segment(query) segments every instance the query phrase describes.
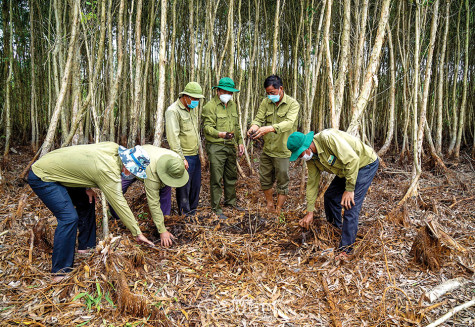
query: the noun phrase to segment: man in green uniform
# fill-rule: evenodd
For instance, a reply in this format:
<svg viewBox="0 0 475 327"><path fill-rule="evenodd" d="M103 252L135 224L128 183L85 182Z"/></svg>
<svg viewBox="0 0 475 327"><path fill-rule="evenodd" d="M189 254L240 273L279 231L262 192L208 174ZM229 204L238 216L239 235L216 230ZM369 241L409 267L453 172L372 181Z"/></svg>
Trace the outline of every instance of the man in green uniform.
<svg viewBox="0 0 475 327"><path fill-rule="evenodd" d="M166 229L164 222L164 214L169 216L171 205L171 187L182 187L188 181L189 175L185 168L184 163L178 154L171 150L146 144L141 147L149 154L150 162L146 169L147 178L145 179L132 175L122 178L122 192L125 194L127 190L136 180L140 180L144 183L148 204L152 219L156 226L160 235L161 245L167 247L172 245L172 241L175 237ZM112 216L117 217L117 215L111 207L110 209Z"/></svg>
<svg viewBox="0 0 475 327"><path fill-rule="evenodd" d="M194 215L199 202L199 196L201 184L201 163L198 155L200 138L196 112L194 109L198 106L200 99L204 98L201 86L195 82L189 82L185 87L184 91L179 94L179 98L171 105L166 109L165 116L166 135L171 150L175 151L183 160L189 175L189 181L182 187L176 188L176 195L179 214Z"/></svg>
<svg viewBox="0 0 475 327"><path fill-rule="evenodd" d="M296 100L284 93L282 79L276 75L271 75L265 80L264 85L267 94L267 98L263 99L256 115L247 133L248 137L257 138L263 137L264 141L264 147L260 159L260 165L259 170L261 187L264 192L267 204L267 211L280 213L288 194L289 171L289 158L291 153L286 146L289 135L297 130L298 116L300 106ZM275 209L273 198L273 185L276 180L277 184L276 190L278 195L277 202L277 206Z"/></svg>
<svg viewBox="0 0 475 327"><path fill-rule="evenodd" d="M339 248L343 257L352 250L352 246L355 241L358 227L358 217L367 191L379 166L379 162L375 151L370 147L366 145L359 139L345 132L334 129L326 129L315 135L311 132L305 135L299 132L295 132L289 137L287 145L292 154L289 161L294 161L301 158L307 162L308 176L306 197L307 201L307 215L298 223L305 228L309 228L313 221L315 202L317 198L321 171L325 171L336 175L326 192L324 196L324 205L327 220L334 226L343 231L342 232ZM345 210L342 218L342 206Z"/></svg>
<svg viewBox="0 0 475 327"><path fill-rule="evenodd" d="M243 140L240 129L236 104L232 99L233 93L240 91L235 88L235 82L230 77L223 77L216 86L211 87L216 90L216 95L203 107L202 117L206 142L206 147L210 164L210 186L211 206L213 211L218 215L220 219L228 219L223 213L220 204L222 192L222 182L224 186L225 205L234 207L239 210L244 210L236 204L236 190L235 185L237 180L236 147L238 147L240 157L244 152Z"/></svg>
<svg viewBox="0 0 475 327"><path fill-rule="evenodd" d="M132 174L143 179L147 177L145 171L150 162L150 158L143 148L139 146L129 149L124 148L113 142L105 142L95 144L72 146L55 150L45 155L33 164L28 176L28 183L37 195L53 213L58 221L54 239L52 272L60 275L55 277L55 281L63 278L62 274L69 272L73 264L77 230L79 230L78 251L84 251L95 246L95 218L94 203L95 193L90 188L97 187L103 192L107 200L115 210L124 224L131 232L137 241L153 245L142 233L122 193L121 186L121 175L126 177Z"/></svg>

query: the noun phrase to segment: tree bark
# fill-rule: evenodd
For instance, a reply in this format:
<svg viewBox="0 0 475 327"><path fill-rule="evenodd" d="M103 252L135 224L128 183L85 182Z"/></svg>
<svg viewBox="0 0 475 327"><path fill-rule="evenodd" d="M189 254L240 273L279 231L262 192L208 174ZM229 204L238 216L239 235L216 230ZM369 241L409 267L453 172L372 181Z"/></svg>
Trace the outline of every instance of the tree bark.
<svg viewBox="0 0 475 327"><path fill-rule="evenodd" d="M61 87L55 106L51 119L47 134L43 143L41 151L40 156L42 156L50 151L53 142L56 129L59 117L65 96L67 91L70 87L68 83L71 72L71 67L75 50L76 45L77 33L79 10L79 2L75 1L73 5L72 25L71 34L71 39L69 45L68 56L62 80Z"/></svg>
<svg viewBox="0 0 475 327"><path fill-rule="evenodd" d="M4 161L8 157L10 146L12 129L11 116L11 95L13 68L13 27L12 18L13 14L12 7L12 0L9 0L9 21L8 26L9 32L9 42L8 46L9 50L8 53L8 75L6 81L6 91L5 98L6 96L5 111L5 147L3 157Z"/></svg>
<svg viewBox="0 0 475 327"><path fill-rule="evenodd" d="M353 111L353 116L347 131L352 134L356 134L359 126L359 120L367 105L370 94L373 88L373 84L377 71L375 70L379 67L381 48L384 40L386 25L389 18L389 14L390 0L383 0L381 8L381 15L379 21L377 33L366 72L363 84Z"/></svg>
<svg viewBox="0 0 475 327"><path fill-rule="evenodd" d="M160 30L160 35L159 58L159 79L157 106L156 117L155 132L153 144L156 146L160 146L162 141L163 133L164 118L165 104L165 81L166 59L166 30L167 4L167 0L161 0L161 7Z"/></svg>

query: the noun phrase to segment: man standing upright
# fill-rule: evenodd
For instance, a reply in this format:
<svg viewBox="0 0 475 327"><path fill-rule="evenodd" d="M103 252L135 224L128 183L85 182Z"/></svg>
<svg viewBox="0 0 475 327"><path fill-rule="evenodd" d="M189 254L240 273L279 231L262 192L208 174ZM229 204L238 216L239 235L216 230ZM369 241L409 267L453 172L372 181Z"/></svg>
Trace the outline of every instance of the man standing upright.
<svg viewBox="0 0 475 327"><path fill-rule="evenodd" d="M286 146L289 135L297 130L297 121L300 105L296 100L284 93L282 79L276 75L271 75L264 81L264 87L268 96L262 102L247 134L251 138L258 138L263 137L264 141L264 147L260 159L260 166L259 168L261 188L265 195L268 211L280 213L288 194L289 174L289 160L291 153ZM273 195L273 183L277 181L276 191L278 195L277 200L277 207L274 206Z"/></svg>
<svg viewBox="0 0 475 327"><path fill-rule="evenodd" d="M198 122L196 113L194 109L198 106L200 99L204 98L201 86L195 82L189 82L181 93L179 93L179 98L171 105L167 109L165 113L166 136L171 150L175 151L183 160L189 175L189 181L182 187L176 188L176 195L179 214L194 215L199 202L199 196L201 185L201 163L198 155L200 138Z"/></svg>
<svg viewBox="0 0 475 327"><path fill-rule="evenodd" d="M244 210L236 204L236 190L235 185L237 180L236 147L238 147L240 157L244 152L243 140L240 129L236 104L232 99L233 93L240 91L235 88L235 82L230 77L223 77L216 86L211 87L216 90L216 95L204 106L202 115L204 130L206 141L206 147L210 164L210 185L211 207L220 219L227 219L222 210L220 204L222 192L222 182L224 185L224 201L225 205L233 207L239 210Z"/></svg>

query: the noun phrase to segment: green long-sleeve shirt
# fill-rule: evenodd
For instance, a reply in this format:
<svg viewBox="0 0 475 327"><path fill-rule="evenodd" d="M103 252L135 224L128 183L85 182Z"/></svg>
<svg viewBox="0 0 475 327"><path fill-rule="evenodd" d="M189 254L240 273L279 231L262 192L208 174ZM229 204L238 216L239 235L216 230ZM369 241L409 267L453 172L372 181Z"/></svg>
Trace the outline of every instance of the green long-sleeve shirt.
<svg viewBox="0 0 475 327"><path fill-rule="evenodd" d="M314 136L313 142L316 146L317 152L311 160L307 161L308 175L307 188L306 192L307 208L309 212L314 210L319 188L319 184L321 171L325 171L336 175L341 178L346 178L346 185L345 190L350 192L354 191L359 169L373 162L377 159L377 155L372 148L366 145L359 139L345 132L334 129L327 129L320 132Z"/></svg>
<svg viewBox="0 0 475 327"><path fill-rule="evenodd" d="M179 99L172 104L168 107L165 113L165 123L167 140L171 150L175 151L184 160L186 156L198 155L199 143L199 129L195 109L191 110L186 109Z"/></svg>
<svg viewBox="0 0 475 327"><path fill-rule="evenodd" d="M296 100L286 94L284 94L283 98L277 107L267 96L261 103L252 124L260 127L263 126L271 126L275 128L275 133L271 132L263 136L264 144L263 152L272 157L283 158L289 158L291 153L287 148L287 140L290 135L297 130L298 117L300 106Z"/></svg>
<svg viewBox="0 0 475 327"><path fill-rule="evenodd" d="M55 150L45 155L32 165L32 171L42 180L46 182L57 182L67 187L97 187L103 192L107 200L112 206L125 226L130 230L133 236L141 234L139 226L122 193L121 180L121 174L122 162L118 154L119 145L112 142L104 142L95 144L71 146Z"/></svg>
<svg viewBox="0 0 475 327"><path fill-rule="evenodd" d="M161 164L160 159L163 155L167 154L179 157L177 153L171 150L150 145L143 145L143 147L150 157L150 163L146 170L147 177L144 182L148 205L152 216L152 219L160 233L167 231L164 222L164 217L160 205L160 199L159 190L166 186L161 180L156 168Z"/></svg>
<svg viewBox="0 0 475 327"><path fill-rule="evenodd" d="M229 145L243 144L243 140L240 128L236 104L233 100L230 100L225 108L224 103L220 100L218 96L214 96L203 108L202 114L203 128L206 140L208 143L231 144ZM227 139L219 138L219 132L234 132L235 137L231 139Z"/></svg>

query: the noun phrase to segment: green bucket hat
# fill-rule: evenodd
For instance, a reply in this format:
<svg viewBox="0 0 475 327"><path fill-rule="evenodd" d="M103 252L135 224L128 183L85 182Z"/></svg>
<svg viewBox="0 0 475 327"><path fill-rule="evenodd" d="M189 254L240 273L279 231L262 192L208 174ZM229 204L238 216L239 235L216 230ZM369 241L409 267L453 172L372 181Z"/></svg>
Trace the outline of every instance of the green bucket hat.
<svg viewBox="0 0 475 327"><path fill-rule="evenodd" d="M212 89L218 88L221 89L232 92L240 92L239 90L235 88L235 84L233 80L232 79L228 77L225 77L220 79L218 84L217 86L213 86Z"/></svg>
<svg viewBox="0 0 475 327"><path fill-rule="evenodd" d="M185 88L181 93L180 91L179 95L183 95L184 94L194 98L200 99L204 98L202 90L202 87L196 82L189 82L185 87Z"/></svg>
<svg viewBox="0 0 475 327"><path fill-rule="evenodd" d="M289 161L293 161L297 160L301 153L309 148L312 142L315 133L313 131L306 134L304 134L300 132L295 132L290 135L287 141L287 147L292 153Z"/></svg>
<svg viewBox="0 0 475 327"><path fill-rule="evenodd" d="M187 183L189 179L189 175L185 168L184 162L180 157L169 154L164 154L166 155L161 156L158 162L157 169L157 173L161 181L166 185L172 187L182 187Z"/></svg>

